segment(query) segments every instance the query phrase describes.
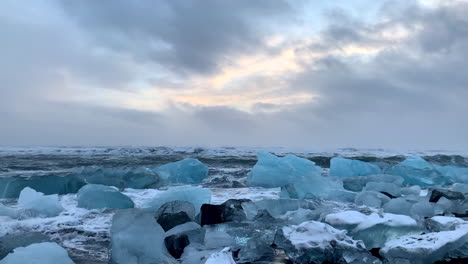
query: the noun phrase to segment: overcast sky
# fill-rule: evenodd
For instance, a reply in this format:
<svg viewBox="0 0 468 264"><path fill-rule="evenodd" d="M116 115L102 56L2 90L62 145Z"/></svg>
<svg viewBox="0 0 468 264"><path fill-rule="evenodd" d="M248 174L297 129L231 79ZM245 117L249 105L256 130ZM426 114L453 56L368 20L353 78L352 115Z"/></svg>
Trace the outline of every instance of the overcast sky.
<svg viewBox="0 0 468 264"><path fill-rule="evenodd" d="M1 0L0 8L0 145L147 145L190 146L278 146L332 148L340 147L468 150L468 0L337 0L333 1L279 0L116 0L108 1L82 0L45 0L29 1Z"/></svg>

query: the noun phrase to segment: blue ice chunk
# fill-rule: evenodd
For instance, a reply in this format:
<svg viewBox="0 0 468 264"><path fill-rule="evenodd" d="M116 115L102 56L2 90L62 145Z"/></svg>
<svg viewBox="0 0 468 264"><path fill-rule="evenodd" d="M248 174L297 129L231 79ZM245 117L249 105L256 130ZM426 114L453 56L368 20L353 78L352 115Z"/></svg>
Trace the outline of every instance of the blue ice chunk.
<svg viewBox="0 0 468 264"><path fill-rule="evenodd" d="M101 208L119 209L134 208L134 202L127 196L119 192L116 188L108 186L96 184L88 184L80 189L77 194L78 207L89 209L103 209Z"/></svg>
<svg viewBox="0 0 468 264"><path fill-rule="evenodd" d="M120 189L128 188L139 189L143 189L160 187L162 185L160 177L157 172L145 167L129 168L107 168L95 166L85 167L74 169L73 173L83 178L87 183L96 184L100 184L110 186L114 186Z"/></svg>
<svg viewBox="0 0 468 264"><path fill-rule="evenodd" d="M404 178L404 184L417 185L422 186L441 185L446 184L451 182L450 178L444 177L442 173L436 169L436 167L422 158L418 156L410 156L400 163L388 169L386 173L400 176Z"/></svg>
<svg viewBox="0 0 468 264"><path fill-rule="evenodd" d="M57 194L51 195L45 195L30 188L26 187L21 191L20 196L18 200L18 204L19 208L27 210L33 215L44 217L51 217L59 215L63 210L63 208L60 202Z"/></svg>
<svg viewBox="0 0 468 264"><path fill-rule="evenodd" d="M47 195L52 194L61 194L76 193L80 188L86 184L84 180L80 177L76 175L58 176L60 175L43 175L45 176L27 177L18 176L10 177L0 177L0 199L7 198L18 198L21 192L24 188L29 187L35 190L43 193Z"/></svg>
<svg viewBox="0 0 468 264"><path fill-rule="evenodd" d="M300 180L294 183L286 185L281 187L280 198L301 199L323 199L343 201L351 202L355 200L356 193L344 189L341 181L329 177L317 176L306 181L304 180Z"/></svg>
<svg viewBox="0 0 468 264"><path fill-rule="evenodd" d="M439 166L435 165L434 167L443 175L448 178L452 180L453 182L462 183L468 183L468 168L452 166Z"/></svg>
<svg viewBox="0 0 468 264"><path fill-rule="evenodd" d="M41 243L37 243L29 245L30 246L16 248L13 253L8 254L5 258L0 261L0 264L23 264L27 263L32 264L42 264L46 263L67 264L71 264L75 263L70 259L66 250L55 243L49 242L45 242Z"/></svg>
<svg viewBox="0 0 468 264"><path fill-rule="evenodd" d="M376 174L381 174L382 170L376 165L369 163L357 160L348 159L339 157L333 157L330 162L330 170L329 175L336 177L347 177L362 176L366 176Z"/></svg>
<svg viewBox="0 0 468 264"><path fill-rule="evenodd" d="M291 184L301 180L307 180L316 178L321 176L323 170L312 161L290 154L283 157L278 157L272 154L265 152L260 152L257 154L258 160L257 162L248 175L247 180L249 186L270 187L279 187L287 184Z"/></svg>
<svg viewBox="0 0 468 264"><path fill-rule="evenodd" d="M161 227L154 219L153 213L143 211L139 209L124 209L117 212L113 217L111 231L111 263L116 264L151 264L155 263L168 264L174 264L178 263L167 251L164 243L165 233Z"/></svg>
<svg viewBox="0 0 468 264"><path fill-rule="evenodd" d="M164 182L173 183L193 184L200 183L208 176L208 166L204 164L197 159L191 158L187 158L180 161L169 163L161 166L155 169L155 170L160 176Z"/></svg>
<svg viewBox="0 0 468 264"><path fill-rule="evenodd" d="M188 186L178 186L176 187L168 188L167 190L157 194L156 196L149 200L144 203L142 207L148 210L156 211L165 203L178 200L191 202L194 206L197 213L199 212L202 204L209 203L211 202L211 191L208 189L200 187Z"/></svg>

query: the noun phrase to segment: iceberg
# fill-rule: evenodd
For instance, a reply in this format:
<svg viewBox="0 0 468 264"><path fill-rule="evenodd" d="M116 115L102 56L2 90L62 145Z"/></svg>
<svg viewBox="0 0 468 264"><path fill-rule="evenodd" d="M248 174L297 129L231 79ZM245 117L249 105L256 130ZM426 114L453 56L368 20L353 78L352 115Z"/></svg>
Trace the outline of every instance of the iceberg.
<svg viewBox="0 0 468 264"><path fill-rule="evenodd" d="M211 191L208 189L199 187L187 186L178 186L176 187L168 188L166 191L159 193L154 197L144 203L142 207L146 210L151 210L155 211L159 209L163 205L168 202L179 200L180 201L187 201L193 204L197 214L200 210L202 204L206 204L210 203L211 199Z"/></svg>
<svg viewBox="0 0 468 264"><path fill-rule="evenodd" d="M141 189L150 188L154 188L162 186L163 184L158 173L148 168L141 167L135 168L107 168L95 166L86 167L75 169L74 168L73 173L83 178L87 183L94 184L98 184L117 187L121 190L125 188Z"/></svg>
<svg viewBox="0 0 468 264"><path fill-rule="evenodd" d="M326 222L336 228L348 230L351 237L356 240L362 240L368 249L376 248L380 248L388 241L399 237L403 235L414 234L418 234L424 230L414 219L408 216L385 213L382 214L372 213L368 215L355 211L344 211L336 213L330 214L325 217L325 222Z"/></svg>
<svg viewBox="0 0 468 264"><path fill-rule="evenodd" d="M178 263L169 253L166 248L164 240L165 236L165 232L154 219L153 214L137 209L124 209L119 211L113 216L111 230L111 263L116 264L151 264L155 263L166 264L174 264Z"/></svg>
<svg viewBox="0 0 468 264"><path fill-rule="evenodd" d="M278 157L272 154L265 152L259 152L257 155L258 160L247 177L247 182L249 186L266 187L280 187L287 184L292 184L300 180L313 180L322 176L322 168L315 165L315 163L309 160L290 154L283 157Z"/></svg>
<svg viewBox="0 0 468 264"><path fill-rule="evenodd" d="M105 208L114 209L119 209L134 208L134 202L127 196L119 192L116 188L108 186L96 184L88 184L80 189L77 194L78 207L89 209L101 209Z"/></svg>
<svg viewBox="0 0 468 264"><path fill-rule="evenodd" d="M281 187L280 198L301 199L325 199L343 201L354 201L356 193L344 189L341 182L327 177L318 176L312 180L300 180L294 183L286 185Z"/></svg>
<svg viewBox="0 0 468 264"><path fill-rule="evenodd" d="M376 165L369 163L357 160L348 159L339 157L335 157L330 160L330 168L329 175L335 177L347 177L364 176L378 174L382 173L382 170Z"/></svg>
<svg viewBox="0 0 468 264"><path fill-rule="evenodd" d="M67 264L71 264L75 263L70 259L66 250L55 243L49 242L42 242L29 245L30 246L16 248L13 253L8 254L4 259L0 260L0 264L43 264L48 263Z"/></svg>
<svg viewBox="0 0 468 264"><path fill-rule="evenodd" d="M384 247L380 250L380 254L390 263L413 264L420 264L433 263L443 258L447 254L464 246L468 241L468 225L464 224L459 226L457 229L450 231L444 231L424 234L422 235L414 235L404 236L387 242Z"/></svg>
<svg viewBox="0 0 468 264"><path fill-rule="evenodd" d="M386 173L400 176L404 178L404 184L417 185L424 187L434 185L442 185L446 184L451 183L450 178L446 177L433 165L422 158L418 156L410 156L400 163L394 166L389 168Z"/></svg>
<svg viewBox="0 0 468 264"><path fill-rule="evenodd" d="M384 174L378 174L376 175L349 177L342 178L344 188L351 191L358 192L362 191L367 184L371 182L388 183L392 183L398 186L401 186L404 181L402 177L394 175Z"/></svg>
<svg viewBox="0 0 468 264"><path fill-rule="evenodd" d="M163 182L172 183L194 184L201 183L208 175L208 166L204 164L197 159L191 158L187 158L180 161L169 163L161 166L155 169L161 178Z"/></svg>
<svg viewBox="0 0 468 264"><path fill-rule="evenodd" d="M327 224L314 221L308 221L299 225L285 226L279 231L275 238L275 243L278 247L283 249L291 260L295 263L301 264L318 263L382 263L378 259L372 256L365 248L362 241L357 241L346 235L346 231L337 229Z"/></svg>
<svg viewBox="0 0 468 264"><path fill-rule="evenodd" d="M26 187L21 191L20 196L18 200L18 206L22 209L27 210L33 214L42 217L51 217L59 215L63 210L63 208L59 200L58 195L54 194L55 195L45 195L30 188Z"/></svg>
<svg viewBox="0 0 468 264"><path fill-rule="evenodd" d="M46 176L24 177L0 177L0 199L7 198L18 198L22 190L27 187L31 188L35 190L43 193L47 195L54 194L61 194L76 193L80 188L86 184L83 179L75 175L60 176L54 175L44 175Z"/></svg>

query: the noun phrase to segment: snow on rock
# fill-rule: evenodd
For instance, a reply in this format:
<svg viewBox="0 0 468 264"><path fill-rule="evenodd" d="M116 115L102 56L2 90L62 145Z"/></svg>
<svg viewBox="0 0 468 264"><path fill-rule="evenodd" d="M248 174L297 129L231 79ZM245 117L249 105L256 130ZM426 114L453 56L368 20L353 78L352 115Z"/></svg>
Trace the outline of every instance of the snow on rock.
<svg viewBox="0 0 468 264"><path fill-rule="evenodd" d="M32 244L26 247L20 247L15 249L13 253L8 254L5 258L0 261L0 264L26 264L24 263L33 264L73 264L73 261L70 259L66 250L55 243L49 242L40 243Z"/></svg>
<svg viewBox="0 0 468 264"><path fill-rule="evenodd" d="M468 224L462 224L457 229L450 231L446 231L423 234L424 235L416 235L404 236L387 242L384 247L380 250L380 254L390 263L412 264L421 264L432 263L443 258L444 255L465 245L468 241Z"/></svg>
<svg viewBox="0 0 468 264"><path fill-rule="evenodd" d="M205 263L206 264L236 264L232 257L232 253L229 247L227 247L220 251L221 252L214 253L209 257Z"/></svg>

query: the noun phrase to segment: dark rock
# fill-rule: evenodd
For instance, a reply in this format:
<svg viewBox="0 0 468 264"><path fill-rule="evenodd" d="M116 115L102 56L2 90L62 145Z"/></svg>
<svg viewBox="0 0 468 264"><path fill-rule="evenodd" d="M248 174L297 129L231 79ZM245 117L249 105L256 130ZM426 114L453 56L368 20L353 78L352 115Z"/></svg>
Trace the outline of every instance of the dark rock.
<svg viewBox="0 0 468 264"><path fill-rule="evenodd" d="M184 212L193 220L195 216L195 208L193 204L187 201L183 201L178 200L174 201L171 201L164 204L160 207L156 213L156 218L163 214L171 214L175 213Z"/></svg>
<svg viewBox="0 0 468 264"><path fill-rule="evenodd" d="M434 189L431 191L431 195L429 201L434 203L438 202L440 198L445 197L446 199L453 200L464 200L465 198L465 196L460 192L453 191L449 190L439 189Z"/></svg>
<svg viewBox="0 0 468 264"><path fill-rule="evenodd" d="M373 256L379 258L377 259L383 260L383 257L381 256L379 250L380 252L380 248L373 248L368 251L373 255Z"/></svg>
<svg viewBox="0 0 468 264"><path fill-rule="evenodd" d="M392 199L396 198L398 197L394 196L391 194L387 192L379 192L387 196Z"/></svg>
<svg viewBox="0 0 468 264"><path fill-rule="evenodd" d="M156 220L164 230L165 231L167 231L178 225L186 223L192 221L186 212L178 212L176 213L165 213L160 215Z"/></svg>
<svg viewBox="0 0 468 264"><path fill-rule="evenodd" d="M242 207L242 203L251 201L247 199L241 199L237 200L235 199L231 199L220 205L204 204L201 206L200 217L200 225L209 225L222 223L227 222L240 222L246 220L246 216L244 211Z"/></svg>
<svg viewBox="0 0 468 264"><path fill-rule="evenodd" d="M188 235L184 234L176 234L165 238L165 244L168 251L174 258L179 259L183 253L186 246L188 246L190 243Z"/></svg>

